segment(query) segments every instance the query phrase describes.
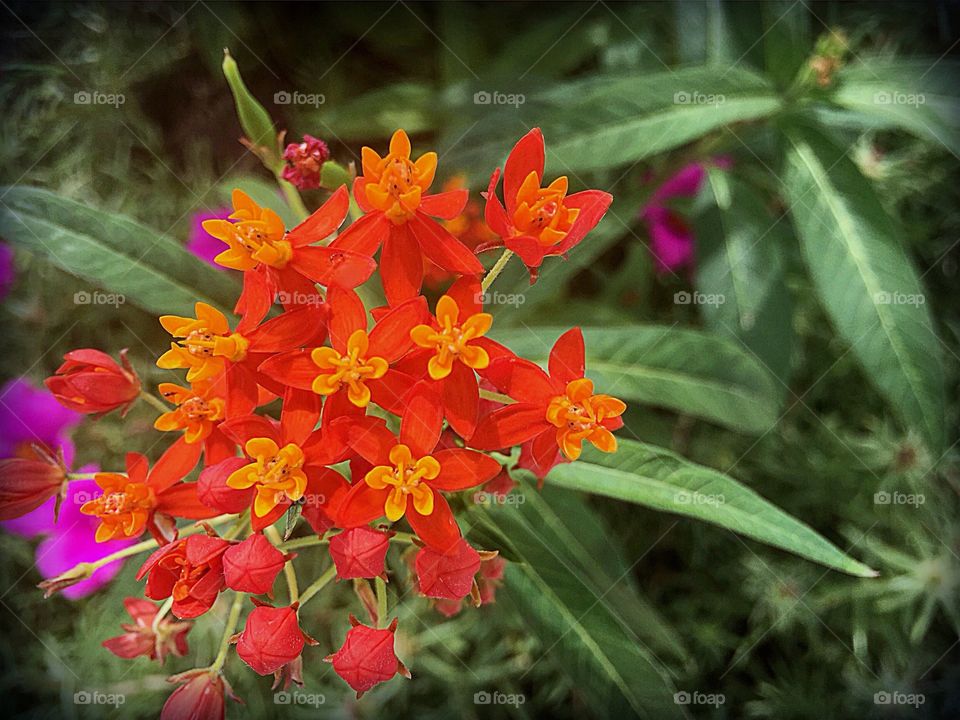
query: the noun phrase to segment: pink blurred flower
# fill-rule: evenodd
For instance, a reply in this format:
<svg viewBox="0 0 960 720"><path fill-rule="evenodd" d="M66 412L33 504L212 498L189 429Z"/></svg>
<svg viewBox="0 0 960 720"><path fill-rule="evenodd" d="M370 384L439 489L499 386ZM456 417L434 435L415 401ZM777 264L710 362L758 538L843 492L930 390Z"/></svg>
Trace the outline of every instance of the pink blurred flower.
<svg viewBox="0 0 960 720"><path fill-rule="evenodd" d="M647 226L651 238L650 249L655 261L655 268L658 274L674 273L684 268L692 268L695 260L695 237L693 231L679 212L669 206L669 201L675 198L693 198L699 191L706 176L706 168L712 165L727 170L732 163L728 157L720 157L703 162L692 163L683 167L659 186L641 213L641 218Z"/></svg>
<svg viewBox="0 0 960 720"><path fill-rule="evenodd" d="M95 533L99 518L80 514L80 505L102 492L92 479L69 482L66 498L62 501L58 522L54 522L54 498L22 517L0 523L0 528L7 532L29 538L42 538L36 549L36 566L44 579L57 577L78 563L96 561L136 541L132 539L95 543ZM0 458L35 456L31 446L36 443L53 452L62 447L67 465L72 462L75 449L67 434L83 417L61 406L48 391L34 387L27 379L19 378L7 382L0 391ZM99 569L88 579L64 589L62 594L71 599L78 599L94 592L111 581L122 567L122 561L116 561ZM92 473L99 469L95 466L85 466L79 472Z"/></svg>
<svg viewBox="0 0 960 720"><path fill-rule="evenodd" d="M227 269L214 262L214 258L227 248L224 243L206 232L203 227L203 222L212 219L227 219L233 211L229 208L224 208L211 212L207 211L195 213L191 216L190 231L186 249L200 259L218 269L223 270Z"/></svg>

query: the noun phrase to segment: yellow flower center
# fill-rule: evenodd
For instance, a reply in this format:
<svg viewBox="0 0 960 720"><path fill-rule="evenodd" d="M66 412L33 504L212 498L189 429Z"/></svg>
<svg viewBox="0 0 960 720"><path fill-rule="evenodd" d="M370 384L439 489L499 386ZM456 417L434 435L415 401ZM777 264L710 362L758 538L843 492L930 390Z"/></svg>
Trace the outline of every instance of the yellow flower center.
<svg viewBox="0 0 960 720"><path fill-rule="evenodd" d="M97 483L104 491L102 495L83 504L80 509L81 513L98 517L101 522L96 531L96 542L103 542L118 536L123 537L136 537L142 533L150 514L156 503L155 496L152 489L142 483L130 482L126 476L112 473L100 473L95 476Z"/></svg>
<svg viewBox="0 0 960 720"><path fill-rule="evenodd" d="M411 338L417 346L435 350L435 355L428 361L428 374L435 380L443 379L451 373L454 361L458 359L470 368L483 369L489 365L489 356L483 348L470 342L487 334L492 324L492 315L485 313L477 313L470 316L462 323L458 323L459 317L459 308L453 299L445 295L437 302L437 314L438 328L426 325L418 325L411 330Z"/></svg>
<svg viewBox="0 0 960 720"><path fill-rule="evenodd" d="M256 461L233 472L227 479L227 486L236 489L245 489L256 486L257 493L254 503L254 514L260 517L265 516L284 500L297 501L304 496L307 483L307 475L303 472L304 454L300 447L295 444L288 444L281 448L270 438L254 438L247 441L244 449L247 455Z"/></svg>
<svg viewBox="0 0 960 720"><path fill-rule="evenodd" d="M427 191L433 180L437 165L437 153L426 153L415 161L410 158L410 142L404 131L398 129L390 141L390 153L381 158L372 148L364 147L362 151L362 170L366 180L365 195L368 202L376 209L381 211L396 224L401 224L412 218L420 204L423 193Z"/></svg>
<svg viewBox="0 0 960 720"><path fill-rule="evenodd" d="M392 448L389 454L390 465L376 466L366 474L364 481L373 489L392 488L387 497L384 508L385 516L392 522L402 517L406 511L408 497L412 498L415 510L422 515L431 515L434 507L434 498L432 489L422 481L435 479L440 473L440 464L430 455L414 460L408 446L400 443Z"/></svg>
<svg viewBox="0 0 960 720"><path fill-rule="evenodd" d="M568 186L567 177L558 178L545 188L540 188L540 179L535 171L531 171L525 179L517 193L515 210L513 216L513 224L519 234L534 236L541 245L547 247L555 245L565 238L579 214L579 208L567 208L564 204Z"/></svg>
<svg viewBox="0 0 960 720"><path fill-rule="evenodd" d="M366 331L358 329L352 333L347 342L346 354L342 355L331 347L322 347L314 349L311 354L311 358L316 366L322 371L313 381L312 388L315 393L326 396L338 392L343 385L347 386L349 400L357 407L367 407L371 398L371 392L364 381L382 378L387 372L389 364L384 358L377 356L366 357L369 347L369 338Z"/></svg>
<svg viewBox="0 0 960 720"><path fill-rule="evenodd" d="M612 433L602 424L604 420L619 416L625 411L626 407L622 401L609 395L593 395L593 383L588 379L583 378L569 382L564 395L556 396L550 401L546 413L546 419L557 428L557 443L564 455L571 460L575 460L579 457L583 440L588 440L596 447L605 452L614 452L616 448L616 440Z"/></svg>
<svg viewBox="0 0 960 720"><path fill-rule="evenodd" d="M284 233L279 234L270 231L266 223L259 221L241 221L234 224L237 247L245 251L252 260L281 270L291 258L293 253L291 244L284 239Z"/></svg>
<svg viewBox="0 0 960 720"><path fill-rule="evenodd" d="M228 335L215 335L209 329L202 327L191 331L186 337L179 341L180 345L186 349L191 355L202 358L211 357L222 357L234 362L242 361L245 357L249 341L238 333L232 333Z"/></svg>
<svg viewBox="0 0 960 720"><path fill-rule="evenodd" d="M213 429L214 424L225 417L225 402L222 398L201 396L192 390L169 383L161 383L159 389L161 394L167 401L177 405L176 409L162 414L155 420L154 427L162 431L185 430L185 438L188 443L194 443L209 436Z"/></svg>

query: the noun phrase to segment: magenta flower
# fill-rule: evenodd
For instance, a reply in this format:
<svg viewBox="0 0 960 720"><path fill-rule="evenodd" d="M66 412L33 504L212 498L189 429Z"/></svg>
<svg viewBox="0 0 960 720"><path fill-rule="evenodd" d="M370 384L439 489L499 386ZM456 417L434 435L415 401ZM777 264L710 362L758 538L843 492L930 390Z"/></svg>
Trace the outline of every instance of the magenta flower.
<svg viewBox="0 0 960 720"><path fill-rule="evenodd" d="M695 260L695 235L681 214L669 206L669 200L680 197L691 198L698 193L706 176L706 169L710 164L727 170L731 163L729 158L721 157L701 163L692 163L682 168L658 187L641 213L641 218L647 226L651 238L650 249L655 261L655 269L658 274L674 273L684 268L692 268Z"/></svg>
<svg viewBox="0 0 960 720"><path fill-rule="evenodd" d="M232 212L231 208L224 208L211 212L197 212L192 215L190 223L190 232L186 248L191 253L200 259L220 270L227 269L214 262L214 258L225 249L224 243L206 232L203 227L203 221L214 219L227 219Z"/></svg>
<svg viewBox="0 0 960 720"><path fill-rule="evenodd" d="M95 536L98 518L81 514L79 506L101 492L94 480L80 480L69 483L67 496L62 503L58 522L54 523L54 497L23 517L0 523L4 531L28 538L42 538L36 549L36 567L45 579L54 578L79 563L96 561L132 543L134 539L96 543ZM81 420L82 416L61 406L48 391L33 387L27 379L19 378L6 383L0 393L0 458L32 456L32 444L41 445L51 451L62 449L68 466L73 461L74 447L67 434ZM97 570L89 579L64 589L63 595L71 599L77 599L90 594L111 581L122 567L122 561L115 561ZM96 466L86 466L80 470L85 473L97 472Z"/></svg>

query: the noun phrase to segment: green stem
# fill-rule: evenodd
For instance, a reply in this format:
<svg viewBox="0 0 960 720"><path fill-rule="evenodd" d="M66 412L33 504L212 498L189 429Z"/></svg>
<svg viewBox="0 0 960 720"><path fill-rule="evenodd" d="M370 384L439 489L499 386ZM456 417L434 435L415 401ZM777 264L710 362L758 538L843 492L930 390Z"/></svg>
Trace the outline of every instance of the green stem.
<svg viewBox="0 0 960 720"><path fill-rule="evenodd" d="M165 413L170 412L170 408L162 402L162 401L146 391L141 391L139 396L141 400L145 401L160 413Z"/></svg>
<svg viewBox="0 0 960 720"><path fill-rule="evenodd" d="M514 402L513 398L506 395L486 390L482 388L478 391L481 398L505 404L511 404Z"/></svg>
<svg viewBox="0 0 960 720"><path fill-rule="evenodd" d="M330 538L327 536L321 537L313 536L304 538L297 538L277 545L278 549L285 552L287 551L319 545L328 543Z"/></svg>
<svg viewBox="0 0 960 720"><path fill-rule="evenodd" d="M237 627L245 593L237 592L234 597L224 630L217 656L209 668L212 673L219 673L223 667L225 663L231 639Z"/></svg>
<svg viewBox="0 0 960 720"><path fill-rule="evenodd" d="M304 204L297 189L290 183L282 178L281 172L282 170L282 164L279 170L275 171L276 180L282 191L288 204L301 221L305 219L311 214Z"/></svg>
<svg viewBox="0 0 960 720"><path fill-rule="evenodd" d="M300 597L300 607L302 608L307 602L330 582L336 575L336 565L331 565L326 571L304 590Z"/></svg>
<svg viewBox="0 0 960 720"><path fill-rule="evenodd" d="M285 562L283 570L288 588L289 600L291 605L299 600L299 589L296 572L291 559ZM265 529L265 533L274 546L279 547L282 543L282 539L278 530L273 525Z"/></svg>
<svg viewBox="0 0 960 720"><path fill-rule="evenodd" d="M243 531L247 524L249 514L249 510L245 510L238 516L234 526L227 531L223 536L224 539L231 540L235 538Z"/></svg>
<svg viewBox="0 0 960 720"><path fill-rule="evenodd" d="M510 249L505 249L500 257L482 280L481 287L481 292L485 294L490 287L506 266L514 253Z"/></svg>
<svg viewBox="0 0 960 720"><path fill-rule="evenodd" d="M382 628L386 627L386 619L388 607L387 600L386 583L379 575L375 580L377 603L377 622L378 628Z"/></svg>
<svg viewBox="0 0 960 720"><path fill-rule="evenodd" d="M152 630L156 635L160 624L165 616L167 615L171 608L174 601L173 595L172 595L166 599L156 614L152 623Z"/></svg>

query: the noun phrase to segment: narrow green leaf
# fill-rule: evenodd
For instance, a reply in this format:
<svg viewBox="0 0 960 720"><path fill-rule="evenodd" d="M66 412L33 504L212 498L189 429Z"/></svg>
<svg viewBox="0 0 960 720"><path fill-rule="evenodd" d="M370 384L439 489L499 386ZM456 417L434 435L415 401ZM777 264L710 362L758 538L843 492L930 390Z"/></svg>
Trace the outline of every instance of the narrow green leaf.
<svg viewBox="0 0 960 720"><path fill-rule="evenodd" d="M594 380L599 392L610 393L623 399L666 408L711 421L735 430L751 433L763 433L777 422L778 395L772 377L758 362L732 341L706 332L653 325L632 325L619 327L583 327L587 358L587 376ZM505 330L496 333L496 339L506 344L518 354L545 366L550 346L565 329L537 327Z"/></svg>
<svg viewBox="0 0 960 720"><path fill-rule="evenodd" d="M751 489L722 473L690 462L664 449L621 438L617 453L605 454L589 448L576 463L558 465L548 476L549 484L614 498L706 521L843 572L862 577L876 577L876 572L845 554L808 526L779 509Z"/></svg>
<svg viewBox="0 0 960 720"><path fill-rule="evenodd" d="M789 131L785 189L802 243L803 254L826 312L870 378L907 427L920 433L935 453L942 447L944 434L944 383L939 344L921 283L896 234L894 222L884 210L871 186L844 152L814 130L794 128Z"/></svg>
<svg viewBox="0 0 960 720"><path fill-rule="evenodd" d="M202 301L224 310L231 310L240 289L234 279L202 262L174 240L123 216L109 214L41 189L20 186L0 189L4 204L0 211L0 235L11 242L46 258L66 272L80 277L109 292L122 294L125 299L152 313L191 314L196 301Z"/></svg>

